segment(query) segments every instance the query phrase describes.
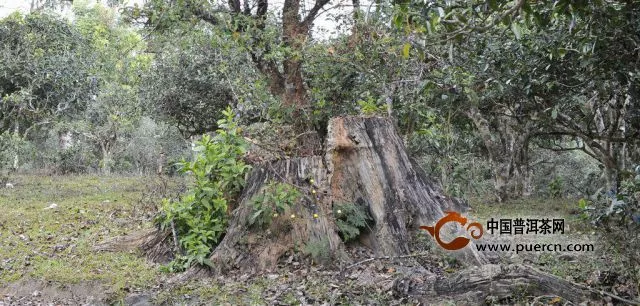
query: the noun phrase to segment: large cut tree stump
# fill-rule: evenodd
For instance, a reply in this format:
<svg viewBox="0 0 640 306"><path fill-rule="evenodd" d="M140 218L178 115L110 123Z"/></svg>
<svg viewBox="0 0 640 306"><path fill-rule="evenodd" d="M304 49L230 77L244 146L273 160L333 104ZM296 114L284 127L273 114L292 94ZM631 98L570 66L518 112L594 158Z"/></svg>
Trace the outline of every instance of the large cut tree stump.
<svg viewBox="0 0 640 306"><path fill-rule="evenodd" d="M359 241L379 258L414 258L414 255L402 256L411 252L412 238L421 225L431 226L443 217L446 210L461 212L467 209L462 201L445 196L437 185L415 166L405 152L405 148L390 118L339 117L330 120L323 155L270 161L254 166L239 200L239 205L232 213L227 231L221 242L212 252L211 260L217 273L238 269L249 273L275 268L280 257L290 250L312 245L325 251L328 263L342 265L343 272L368 260L345 266L353 261L338 233L333 206L349 203L361 206L372 218L367 230L360 233ZM520 295L540 295L551 294L575 303L592 298L593 290L526 266L518 265L489 265L472 243L453 253L467 268L447 277L432 273L413 264L408 265L409 272L398 278L391 286L396 294L416 297L426 304L440 303L444 298L460 304L474 305L488 302L512 301ZM303 194L302 199L281 216L275 217L267 228L248 225L254 210L254 196L265 193L265 188L272 181L292 184ZM157 258L166 255L167 248L157 247L166 244L169 234L158 231L149 231L97 245L98 250L120 250L138 247ZM466 234L461 228L442 228L440 234L444 241L451 241L452 237ZM184 280L204 270L192 270L176 280ZM614 295L598 292L622 301L629 302Z"/></svg>
<svg viewBox="0 0 640 306"><path fill-rule="evenodd" d="M351 260L344 251L344 245L339 236L333 213L333 205L348 203L359 205L365 209L373 219L368 229L359 240L378 256L394 256L408 254L412 232L419 230L420 225L431 225L444 216L444 210L462 210L461 201L445 196L437 185L428 179L410 159L392 121L388 118L372 117L339 117L330 120L323 156L302 157L268 162L255 166L250 174L236 210L232 214L226 235L212 253L211 259L217 269L269 269L274 267L279 257L294 247L314 244L327 248L333 262L347 262ZM304 194L303 200L284 216L277 218L267 230L249 227L247 222L253 210L252 198L262 192L266 184L273 180L288 183L298 187ZM475 265L486 262L471 244L465 248L453 253L464 263ZM461 229L450 228L448 235L462 235ZM293 213L296 218L288 218Z"/></svg>

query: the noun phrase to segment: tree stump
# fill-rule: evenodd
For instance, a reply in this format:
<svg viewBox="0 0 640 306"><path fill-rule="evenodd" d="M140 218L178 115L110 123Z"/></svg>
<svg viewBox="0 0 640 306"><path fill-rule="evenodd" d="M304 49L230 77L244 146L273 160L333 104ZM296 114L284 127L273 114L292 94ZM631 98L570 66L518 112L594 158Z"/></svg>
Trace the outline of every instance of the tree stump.
<svg viewBox="0 0 640 306"><path fill-rule="evenodd" d="M406 153L405 147L390 118L372 117L338 117L330 120L323 155L273 161L254 166L239 200L239 207L233 211L227 233L211 255L213 266L220 272L232 269L262 270L274 268L278 260L286 251L303 245L314 244L323 246L331 256L331 263L347 263L351 261L339 236L332 207L342 203L349 203L361 206L373 218L368 230L361 234L360 241L371 249L376 256L395 256L409 254L412 233L419 230L419 226L433 224L443 216L446 210L460 211L464 208L461 201L446 196L412 161ZM273 180L291 184L303 192L303 200L265 230L249 227L247 222L253 210L252 198L262 192L265 185ZM463 264L474 265L487 263L471 244L467 247L453 253ZM448 235L462 235L461 228L449 228Z"/></svg>
<svg viewBox="0 0 640 306"><path fill-rule="evenodd" d="M177 282L208 272L224 273L234 269L250 273L275 269L278 261L287 251L309 245L321 246L329 256L326 263L340 265L345 273L349 268L379 258L413 260L416 256L410 255L414 234L423 225L433 225L445 215L444 211L464 212L467 208L463 201L445 196L439 187L431 181L407 155L402 141L389 118L371 117L339 117L330 120L322 155L275 160L255 165L248 178L235 210L231 213L230 222L225 235L210 257L213 270L193 269L173 280ZM551 294L575 302L591 299L594 294L609 296L628 303L635 303L608 293L591 289L523 265L490 265L471 242L466 247L452 253L466 268L446 277L431 272L412 261L390 287L396 295L416 297L426 304L440 303L445 299L468 305L516 300L522 296ZM300 190L303 198L282 215L272 220L267 228L255 228L248 222L254 210L253 203L254 196L261 194L271 181L288 183ZM361 206L372 219L367 230L360 233L359 242L370 249L376 257L354 263L339 235L333 208L341 203L350 203ZM140 248L153 258L166 258L168 233L150 230L139 234L117 239L98 245L95 249L103 251ZM439 234L446 241L465 233L458 227L444 227Z"/></svg>

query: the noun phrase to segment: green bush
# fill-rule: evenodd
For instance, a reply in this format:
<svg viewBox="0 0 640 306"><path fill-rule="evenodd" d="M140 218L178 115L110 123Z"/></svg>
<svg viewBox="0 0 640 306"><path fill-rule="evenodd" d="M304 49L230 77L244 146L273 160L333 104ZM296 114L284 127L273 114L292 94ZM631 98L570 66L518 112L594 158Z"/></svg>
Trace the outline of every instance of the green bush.
<svg viewBox="0 0 640 306"><path fill-rule="evenodd" d="M26 142L18 136L12 133L6 131L0 134L0 188L4 187L5 183L8 181L10 172L15 171L14 166L14 160L15 156L22 156L25 152Z"/></svg>
<svg viewBox="0 0 640 306"><path fill-rule="evenodd" d="M114 157L117 165L113 168L117 172L130 172L142 174L156 174L158 167L158 161L160 157L160 153L164 151L167 161L164 165L165 174L175 174L173 165L177 163L184 156L190 155L190 146L180 134L177 128L161 121L156 121L150 117L142 116L137 127L133 130L122 151Z"/></svg>
<svg viewBox="0 0 640 306"><path fill-rule="evenodd" d="M54 162L56 173L62 174L77 173L85 173L89 171L92 165L96 163L98 159L92 152L85 143L78 143L66 149L61 149L56 152Z"/></svg>
<svg viewBox="0 0 640 306"><path fill-rule="evenodd" d="M179 163L181 171L192 175L194 179L193 185L188 192L177 201L164 200L162 211L157 220L162 229L175 231L183 252L171 263L165 268L171 272L184 270L194 263L212 265L207 259L212 249L219 241L227 226L228 208L235 201L245 182L245 174L251 168L242 161L247 145L239 133L240 131L233 119L234 115L230 108L222 112L225 118L218 121L219 129L213 138L208 135L203 136L194 149L198 153L192 162L183 161Z"/></svg>
<svg viewBox="0 0 640 306"><path fill-rule="evenodd" d="M253 211L249 218L248 223L250 225L256 225L261 227L268 226L271 222L273 217L277 217L282 214L296 203L301 196L301 194L293 185L271 181L265 187L260 194L254 196L251 200L253 207Z"/></svg>

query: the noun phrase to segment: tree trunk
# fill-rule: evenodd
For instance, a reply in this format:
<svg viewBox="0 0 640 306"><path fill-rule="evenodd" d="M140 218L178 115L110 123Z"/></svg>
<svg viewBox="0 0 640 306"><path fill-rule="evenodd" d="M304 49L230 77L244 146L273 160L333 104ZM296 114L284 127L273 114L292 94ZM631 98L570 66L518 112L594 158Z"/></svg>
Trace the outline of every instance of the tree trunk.
<svg viewBox="0 0 640 306"><path fill-rule="evenodd" d="M516 124L512 118L504 117L498 118L499 122L495 124L497 128L492 126L482 114L479 109L475 107L471 107L466 114L473 122L487 150L492 166L494 182L494 192L496 197L499 202L503 202L514 197L521 197L525 192L525 183L529 174L527 157L529 138L529 132L520 133L514 127ZM531 127L524 127L524 130L531 131Z"/></svg>
<svg viewBox="0 0 640 306"><path fill-rule="evenodd" d="M274 161L255 167L249 176L246 186L240 198L239 207L233 211L226 235L212 253L211 260L219 271L237 268L241 269L260 270L273 268L282 254L296 246L315 244L325 246L333 263L339 264L351 262L340 239L332 206L347 203L358 205L365 209L373 220L367 229L360 233L360 241L379 256L393 256L411 253L411 235L423 225L432 225L443 216L445 210L461 211L465 208L455 199L446 196L412 162L407 155L402 141L389 118L338 117L330 120L324 156L313 156ZM267 231L247 226L247 221L253 210L252 199L271 179L295 185L304 195L303 200L280 217L274 219ZM468 265L484 263L485 259L475 251L472 243L465 248L452 254ZM444 235L448 237L463 235L460 229L451 229ZM313 183L309 183L309 178L313 178Z"/></svg>
<svg viewBox="0 0 640 306"><path fill-rule="evenodd" d="M618 189L619 181L619 171L616 163L608 163L604 162L604 170L603 172L606 190L606 192L610 192L617 193Z"/></svg>
<svg viewBox="0 0 640 306"><path fill-rule="evenodd" d="M102 143L101 146L102 160L101 158L100 166L102 174L109 175L111 174L111 169L113 162L112 158L112 154L110 150L110 146L107 142L107 144Z"/></svg>
<svg viewBox="0 0 640 306"><path fill-rule="evenodd" d="M19 167L19 160L20 162L19 154L19 150L15 149L14 151L15 151L13 159L12 170L16 172ZM16 125L14 131L14 137L17 139L19 139L19 124L16 123Z"/></svg>
<svg viewBox="0 0 640 306"><path fill-rule="evenodd" d="M71 131L60 131L58 134L58 141L59 149L60 151L64 151L72 147L73 145L73 135Z"/></svg>
<svg viewBox="0 0 640 306"><path fill-rule="evenodd" d="M377 258L385 258L415 253L414 245L422 252L419 241L411 241L421 225L432 226L445 215L443 211L463 212L465 208L461 201L445 196L409 158L390 118L337 117L330 120L323 155L278 160L256 165L250 173L236 209L231 213L229 225L223 238L210 257L214 271L221 274L235 269L251 273L273 269L286 251L314 245L328 255L325 263L343 267L343 272L353 266L345 266L353 262L338 233L333 206L351 202L365 209L372 219L367 230L361 231L357 241L364 247L368 247ZM585 300L588 292L572 283L526 266L488 264L472 243L463 248L450 253L462 263L471 266L449 277L444 277L433 274L412 261L413 255L403 257L408 261L402 265L412 271L408 277L401 277L392 284L395 294L419 296L427 304L440 302L447 297L457 302L477 305L491 299L509 299L518 294L554 294L575 302ZM276 216L267 228L255 228L247 223L254 210L252 198L262 192L271 180L292 184L303 194L302 198L282 216ZM166 259L169 233L147 231L128 237L115 239L96 246L96 250L108 251L141 248L150 256ZM461 229L452 227L440 230L442 240L451 241L452 237L464 235ZM179 281L197 275L198 269L177 277Z"/></svg>

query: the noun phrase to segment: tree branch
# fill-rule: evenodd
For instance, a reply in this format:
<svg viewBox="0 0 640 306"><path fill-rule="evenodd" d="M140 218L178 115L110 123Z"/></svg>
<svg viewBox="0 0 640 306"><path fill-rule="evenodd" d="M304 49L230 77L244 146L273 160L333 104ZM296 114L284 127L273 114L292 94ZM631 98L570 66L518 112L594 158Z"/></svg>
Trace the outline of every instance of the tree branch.
<svg viewBox="0 0 640 306"><path fill-rule="evenodd" d="M228 0L228 3L230 8L232 12L237 14L241 13L241 7L240 0Z"/></svg>
<svg viewBox="0 0 640 306"><path fill-rule="evenodd" d="M315 19L317 15L320 10L324 6L330 2L330 0L316 0L315 4L314 5L311 9L308 14L304 19L301 24L304 27L308 27Z"/></svg>
<svg viewBox="0 0 640 306"><path fill-rule="evenodd" d="M218 18L213 14L216 12L206 10L201 7L197 7L199 8L193 8L192 11L193 14L200 19L213 25L218 25L220 22Z"/></svg>
<svg viewBox="0 0 640 306"><path fill-rule="evenodd" d="M600 161L602 161L598 158L596 154L588 150L584 143L580 146L572 147L563 147L557 144L553 144L556 146L554 147L549 147L539 144L538 145L540 148L556 152L575 151L581 151L588 155L594 159Z"/></svg>
<svg viewBox="0 0 640 306"><path fill-rule="evenodd" d="M256 16L260 18L262 18L266 15L268 8L268 0L258 0L257 3L257 11Z"/></svg>

